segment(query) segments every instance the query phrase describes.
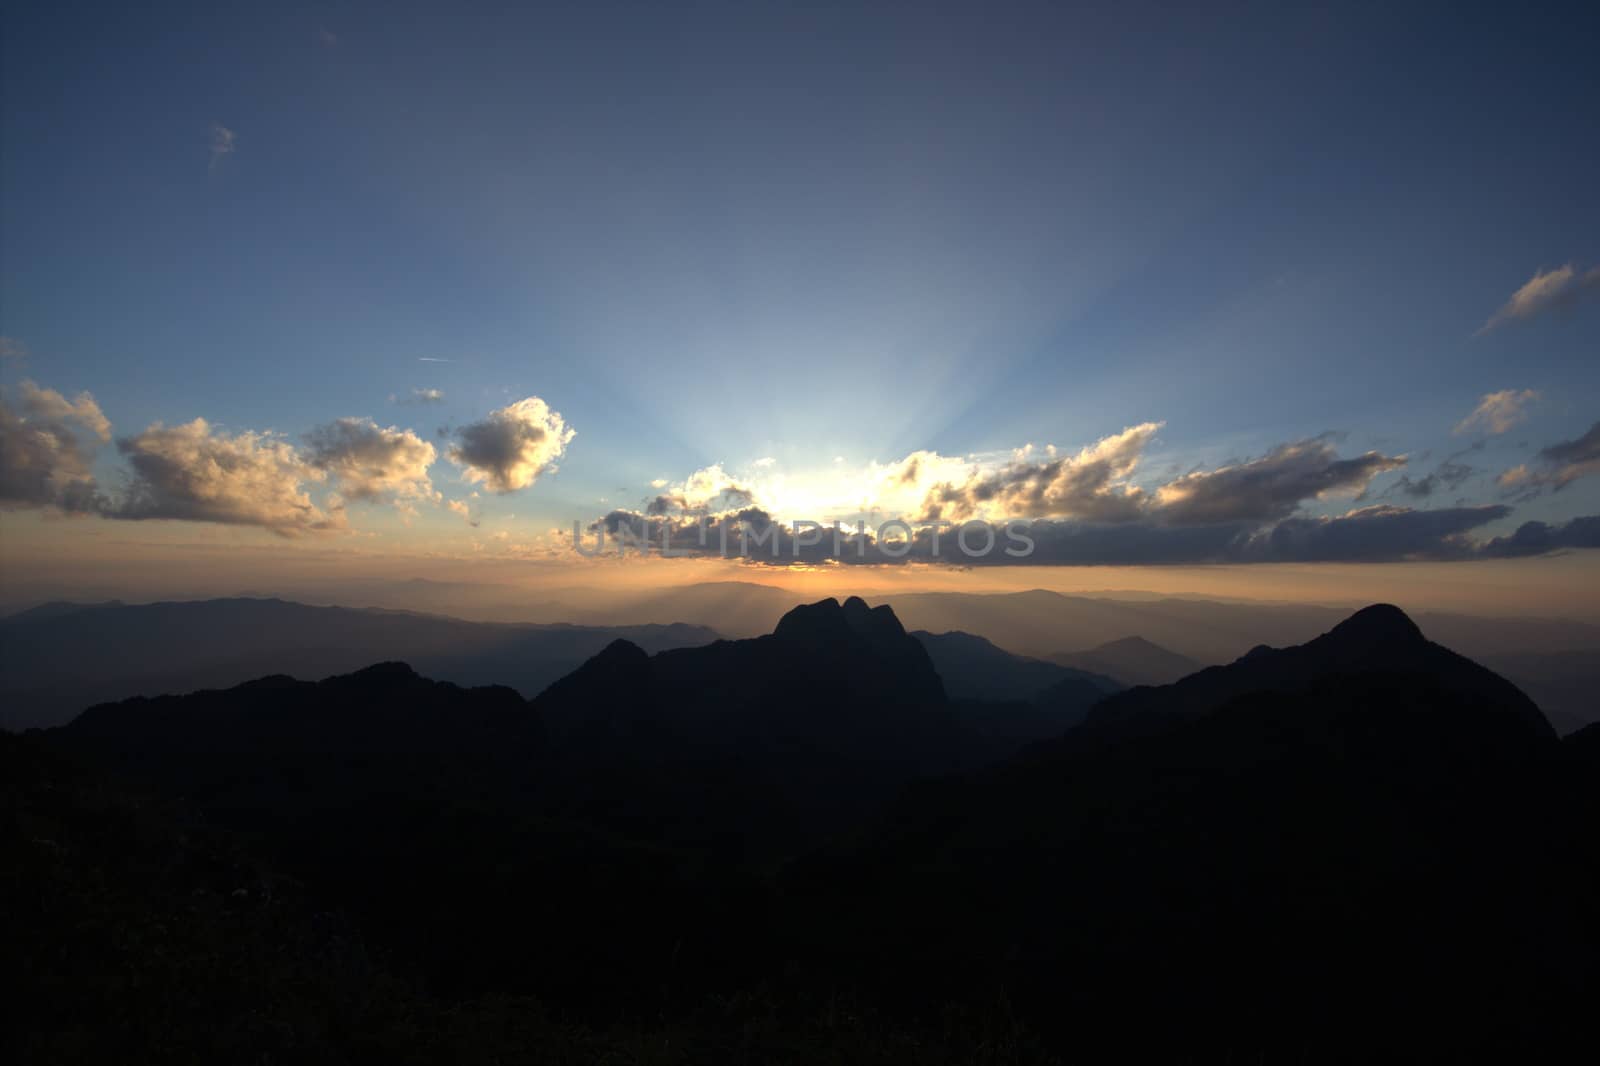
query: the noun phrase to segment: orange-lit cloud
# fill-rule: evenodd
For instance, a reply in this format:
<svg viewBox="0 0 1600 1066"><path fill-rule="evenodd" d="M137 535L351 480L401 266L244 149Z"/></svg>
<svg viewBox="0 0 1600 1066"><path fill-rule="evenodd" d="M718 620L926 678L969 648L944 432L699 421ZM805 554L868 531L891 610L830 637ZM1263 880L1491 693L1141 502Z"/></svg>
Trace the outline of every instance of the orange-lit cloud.
<svg viewBox="0 0 1600 1066"><path fill-rule="evenodd" d="M119 448L134 471L125 498L105 512L108 517L124 519L164 519L260 526L283 536L342 527L342 520L315 506L305 486L326 480L327 471L306 460L287 440L249 430L231 435L214 428L202 417L171 428L157 422L138 435L119 441Z"/></svg>
<svg viewBox="0 0 1600 1066"><path fill-rule="evenodd" d="M1453 428L1453 434L1460 435L1475 432L1482 432L1492 435L1502 435L1527 418L1527 406L1539 398L1539 394L1533 390L1519 390L1502 390L1484 395L1474 410Z"/></svg>
<svg viewBox="0 0 1600 1066"><path fill-rule="evenodd" d="M1570 264L1548 271L1540 270L1514 292L1510 298L1478 331L1480 335L1516 320L1529 318L1559 308L1569 306L1585 298L1593 298L1600 294L1600 266L1581 271Z"/></svg>
<svg viewBox="0 0 1600 1066"><path fill-rule="evenodd" d="M0 395L0 507L53 507L70 512L86 511L96 506L98 490L90 469L95 453L111 437L111 426L92 396L87 391L70 400L55 390L40 388L31 381L20 383L15 409L5 395Z"/></svg>

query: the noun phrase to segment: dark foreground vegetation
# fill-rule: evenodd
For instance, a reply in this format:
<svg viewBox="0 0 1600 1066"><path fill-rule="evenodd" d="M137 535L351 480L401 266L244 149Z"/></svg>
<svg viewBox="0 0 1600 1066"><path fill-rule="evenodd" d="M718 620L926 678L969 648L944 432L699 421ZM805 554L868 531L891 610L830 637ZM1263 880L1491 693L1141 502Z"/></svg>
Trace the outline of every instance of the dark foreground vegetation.
<svg viewBox="0 0 1600 1066"><path fill-rule="evenodd" d="M9 1061L259 1063L860 1063L1585 1061L1600 939L1600 735L1594 726L1561 740L1523 693L1488 670L1427 641L1398 609L1370 607L1308 645L1256 652L1166 686L1111 693L1093 674L1055 679L1041 696L993 702L949 697L925 641L907 635L892 612L853 601L796 608L769 637L647 653L620 640L529 703L507 688L460 689L391 663L316 684L272 677L237 688L94 707L60 730L0 736ZM945 648L977 677L988 652Z"/></svg>

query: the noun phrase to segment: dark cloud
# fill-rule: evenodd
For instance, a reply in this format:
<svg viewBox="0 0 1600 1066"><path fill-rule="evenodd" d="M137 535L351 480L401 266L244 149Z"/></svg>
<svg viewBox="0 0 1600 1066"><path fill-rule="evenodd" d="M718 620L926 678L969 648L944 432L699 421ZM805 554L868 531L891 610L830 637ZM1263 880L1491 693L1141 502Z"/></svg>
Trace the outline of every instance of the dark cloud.
<svg viewBox="0 0 1600 1066"><path fill-rule="evenodd" d="M1260 458L1208 472L1188 474L1164 485L1155 493L1162 520L1175 525L1206 524L1287 519L1303 501L1332 493L1360 494L1377 474L1404 466L1405 459L1372 452L1350 459L1340 459L1331 443L1325 437L1282 445Z"/></svg>
<svg viewBox="0 0 1600 1066"><path fill-rule="evenodd" d="M1482 547L1481 554L1487 557L1506 558L1540 555L1564 549L1600 548L1600 516L1586 516L1572 519L1561 525L1553 526L1541 521L1524 522L1512 535L1494 538Z"/></svg>
<svg viewBox="0 0 1600 1066"><path fill-rule="evenodd" d="M1419 479L1414 479L1403 475L1385 495L1397 493L1417 499L1424 499L1442 491L1453 491L1476 473L1476 469L1469 465L1451 460L1447 460L1429 474Z"/></svg>
<svg viewBox="0 0 1600 1066"><path fill-rule="evenodd" d="M757 507L695 521L616 510L588 527L591 538L602 527L613 540L625 529L631 551L666 547L674 553L739 558L770 565L839 565L929 563L971 567L1005 565L1146 565L1224 563L1433 560L1470 558L1480 552L1466 534L1511 512L1505 505L1428 510L1375 506L1328 518L1293 517L1263 526L1249 521L1182 526L1151 520L1111 523L1047 519L1006 523L967 522L966 540L974 555L961 551L958 527L944 523L938 534L926 523L881 530L842 525L836 546L834 528L789 527Z"/></svg>
<svg viewBox="0 0 1600 1066"><path fill-rule="evenodd" d="M1341 516L1324 518L1292 517L1254 534L1238 548L1237 557L1240 562L1384 562L1414 559L1457 559L1471 557L1476 550L1466 533L1508 515L1512 509L1503 505L1422 510L1387 506L1366 507Z"/></svg>

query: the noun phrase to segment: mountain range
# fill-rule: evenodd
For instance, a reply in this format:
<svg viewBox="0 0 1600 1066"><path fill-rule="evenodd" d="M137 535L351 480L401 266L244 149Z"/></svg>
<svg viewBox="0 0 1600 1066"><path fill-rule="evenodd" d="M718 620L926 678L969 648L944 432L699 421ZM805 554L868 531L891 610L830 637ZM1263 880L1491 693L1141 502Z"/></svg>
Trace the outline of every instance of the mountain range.
<svg viewBox="0 0 1600 1066"><path fill-rule="evenodd" d="M469 685L505 684L530 697L589 658L614 639L625 637L652 651L709 642L717 635L704 627L681 624L613 627L480 623L403 611L312 606L273 599L246 598L135 605L112 603L83 606L50 604L0 620L0 727L14 729L61 724L94 702L226 686L273 674L312 678L353 671L383 660L404 660L433 678Z"/></svg>
<svg viewBox="0 0 1600 1066"><path fill-rule="evenodd" d="M391 660L314 683L275 675L227 688L98 704L60 728L5 738L7 845L20 859L6 885L18 974L64 972L106 1021L91 1032L52 1012L51 984L11 982L28 1047L135 1058L154 1045L141 1017L162 1017L160 1058L226 1059L229 1048L328 1061L389 1061L411 1055L494 1062L539 1043L580 1061L644 1044L682 1049L672 1061L1338 1061L1560 1058L1593 991L1600 867L1600 726L1562 738L1512 682L1431 640L1397 607L1369 606L1298 646L1261 647L1163 686L1133 686L1008 652L966 632L908 633L892 608L852 598L798 606L764 636L655 650L618 636L530 700L513 687L455 685ZM310 993L252 991L243 973L273 973ZM143 973L127 995L107 995L95 973ZM447 1018L494 1019L467 1038ZM207 1003L204 1023L172 1003Z"/></svg>

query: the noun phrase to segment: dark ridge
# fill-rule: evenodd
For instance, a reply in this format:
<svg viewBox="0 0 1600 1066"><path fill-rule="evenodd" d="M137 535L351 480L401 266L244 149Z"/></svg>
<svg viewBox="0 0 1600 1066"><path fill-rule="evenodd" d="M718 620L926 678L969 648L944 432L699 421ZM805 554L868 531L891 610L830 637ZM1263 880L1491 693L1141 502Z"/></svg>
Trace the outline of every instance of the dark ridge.
<svg viewBox="0 0 1600 1066"><path fill-rule="evenodd" d="M636 644L624 638L618 638L609 644L589 662L609 666L634 665L648 660L650 655Z"/></svg>
<svg viewBox="0 0 1600 1066"><path fill-rule="evenodd" d="M1359 679L1361 684L1390 683L1396 689L1421 686L1490 715L1508 729L1533 738L1552 739L1556 734L1541 711L1521 690L1492 671L1425 638L1415 624L1397 607L1381 603L1358 611L1328 631L1307 643L1283 648L1260 645L1229 665L1209 667L1168 686L1139 688L1110 697L1090 712L1089 723L1117 734L1125 729L1146 730L1173 718L1201 718L1238 699L1254 693L1305 693L1317 687Z"/></svg>
<svg viewBox="0 0 1600 1066"><path fill-rule="evenodd" d="M1399 607L1389 604L1375 604L1358 611L1329 631L1325 638L1353 644L1373 645L1386 644L1422 644L1427 640L1418 626Z"/></svg>

